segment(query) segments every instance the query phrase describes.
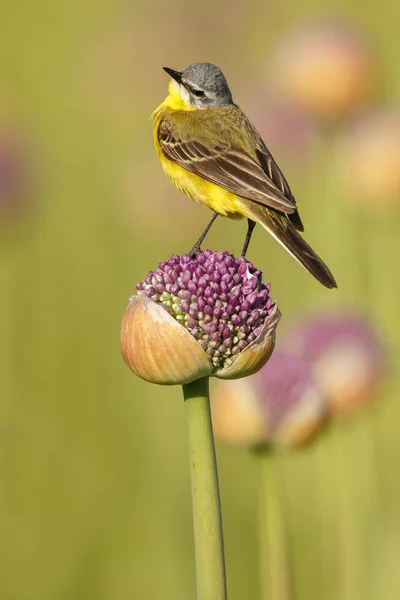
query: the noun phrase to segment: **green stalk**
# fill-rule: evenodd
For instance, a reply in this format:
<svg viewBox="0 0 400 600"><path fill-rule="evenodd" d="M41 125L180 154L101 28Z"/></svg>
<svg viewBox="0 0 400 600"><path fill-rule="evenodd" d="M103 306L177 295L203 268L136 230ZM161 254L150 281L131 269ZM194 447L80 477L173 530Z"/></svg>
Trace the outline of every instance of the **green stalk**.
<svg viewBox="0 0 400 600"><path fill-rule="evenodd" d="M340 537L341 533L339 529L340 515L338 511L338 483L333 476L332 456L333 452L332 447L335 443L332 429L324 438L318 446L317 455L318 514L320 533L320 545L319 549L320 561L316 568L321 570L321 597L325 600L336 600L341 592L340 545Z"/></svg>
<svg viewBox="0 0 400 600"><path fill-rule="evenodd" d="M279 486L279 478L277 457L267 450L263 449L257 453L260 469L260 508L259 512L260 560L261 594L262 600L293 600L293 594L287 540L287 534L285 528L281 497Z"/></svg>
<svg viewBox="0 0 400 600"><path fill-rule="evenodd" d="M227 596L221 512L217 468L209 398L209 383L208 378L204 378L183 386L183 391L186 409L188 432L194 531L197 589L197 600L226 600Z"/></svg>

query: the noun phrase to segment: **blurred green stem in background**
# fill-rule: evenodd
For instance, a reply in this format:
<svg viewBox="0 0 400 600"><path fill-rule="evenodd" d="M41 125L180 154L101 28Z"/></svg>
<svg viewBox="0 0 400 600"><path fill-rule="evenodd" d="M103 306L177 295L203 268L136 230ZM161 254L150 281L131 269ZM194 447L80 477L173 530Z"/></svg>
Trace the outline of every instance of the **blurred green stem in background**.
<svg viewBox="0 0 400 600"><path fill-rule="evenodd" d="M204 378L183 386L183 391L186 409L189 443L189 451L192 497L197 587L197 600L226 600L227 596L226 585L224 552L221 511L215 448L211 417L209 393L209 378Z"/></svg>
<svg viewBox="0 0 400 600"><path fill-rule="evenodd" d="M260 476L259 540L261 596L262 600L294 600L293 587L288 549L287 534L280 490L278 457L265 447L257 451L256 456L259 462Z"/></svg>

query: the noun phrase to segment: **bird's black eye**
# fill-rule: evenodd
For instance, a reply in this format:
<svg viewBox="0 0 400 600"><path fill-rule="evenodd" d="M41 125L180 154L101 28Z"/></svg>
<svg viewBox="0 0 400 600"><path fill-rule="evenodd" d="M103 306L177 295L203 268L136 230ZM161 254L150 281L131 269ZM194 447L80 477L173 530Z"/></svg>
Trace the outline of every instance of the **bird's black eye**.
<svg viewBox="0 0 400 600"><path fill-rule="evenodd" d="M192 88L191 92L195 97L202 98L206 96L205 92L201 90L193 89Z"/></svg>

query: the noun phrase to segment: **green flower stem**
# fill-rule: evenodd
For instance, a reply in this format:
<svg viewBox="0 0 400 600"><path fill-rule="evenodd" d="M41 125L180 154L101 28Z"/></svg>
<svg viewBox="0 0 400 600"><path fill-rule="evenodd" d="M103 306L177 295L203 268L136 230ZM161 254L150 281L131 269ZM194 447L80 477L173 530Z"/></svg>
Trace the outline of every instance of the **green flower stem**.
<svg viewBox="0 0 400 600"><path fill-rule="evenodd" d="M292 600L293 596L290 565L289 560L288 547L279 487L279 478L277 458L266 449L257 452L260 470L260 503L259 518L260 554L261 600Z"/></svg>
<svg viewBox="0 0 400 600"><path fill-rule="evenodd" d="M340 597L341 587L340 550L340 544L339 535L341 535L339 528L340 517L338 507L338 485L333 476L332 456L333 452L332 446L334 442L332 430L324 438L318 446L317 457L317 498L319 510L317 516L319 520L320 536L320 545L319 549L320 563L317 567L321 572L321 597L325 600L334 600Z"/></svg>
<svg viewBox="0 0 400 600"><path fill-rule="evenodd" d="M226 600L227 596L221 512L217 468L209 398L209 383L208 378L204 378L183 386L183 391L186 409L188 431L194 530L197 588L197 600Z"/></svg>
<svg viewBox="0 0 400 600"><path fill-rule="evenodd" d="M338 503L340 519L338 526L340 533L341 551L340 555L341 561L342 582L341 599L348 600L355 598L369 598L376 597L373 592L375 575L373 550L376 544L377 535L376 524L379 520L376 492L376 465L374 453L374 440L371 419L371 415L359 415L357 422L344 422L338 424L334 449L335 454L332 458L333 468L333 475L338 491Z"/></svg>

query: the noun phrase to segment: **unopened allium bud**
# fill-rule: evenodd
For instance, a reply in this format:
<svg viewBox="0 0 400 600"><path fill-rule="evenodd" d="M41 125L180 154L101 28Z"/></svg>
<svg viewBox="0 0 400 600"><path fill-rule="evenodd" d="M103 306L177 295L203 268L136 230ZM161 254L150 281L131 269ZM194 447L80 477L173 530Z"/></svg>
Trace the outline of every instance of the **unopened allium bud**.
<svg viewBox="0 0 400 600"><path fill-rule="evenodd" d="M354 200L364 206L368 204L377 208L400 204L400 111L382 109L360 118L356 124L345 132L338 147L337 165L338 175L345 179Z"/></svg>
<svg viewBox="0 0 400 600"><path fill-rule="evenodd" d="M374 396L382 380L384 369L384 353L382 343L375 329L365 317L355 313L328 312L323 314L316 314L302 320L300 324L289 333L285 341L287 347L299 353L311 366L320 387L328 399L331 411L336 414L348 412L364 405Z"/></svg>
<svg viewBox="0 0 400 600"><path fill-rule="evenodd" d="M270 76L271 84L284 100L294 103L307 113L318 119L332 121L346 116L362 105L370 95L375 82L375 63L371 50L361 34L349 25L333 22L325 22L298 27L283 38L276 54L272 72Z"/></svg>
<svg viewBox="0 0 400 600"><path fill-rule="evenodd" d="M276 351L266 365L254 375L240 382L220 382L216 387L212 405L214 429L216 437L225 442L245 447L271 444L288 447L296 446L305 442L317 431L325 420L327 405L323 395L317 386L309 363L297 354L285 351Z"/></svg>
<svg viewBox="0 0 400 600"><path fill-rule="evenodd" d="M126 363L139 376L154 383L169 384L183 384L205 376L213 376L230 379L243 377L255 372L265 364L273 350L275 338L275 330L280 317L276 302L269 295L270 286L262 283L261 272L242 256L236 259L227 252L213 252L207 250L192 257L188 255L179 256L174 255L167 261L160 264L154 272L150 272L143 282L137 284L138 294L132 297L123 319L121 330L121 348Z"/></svg>

